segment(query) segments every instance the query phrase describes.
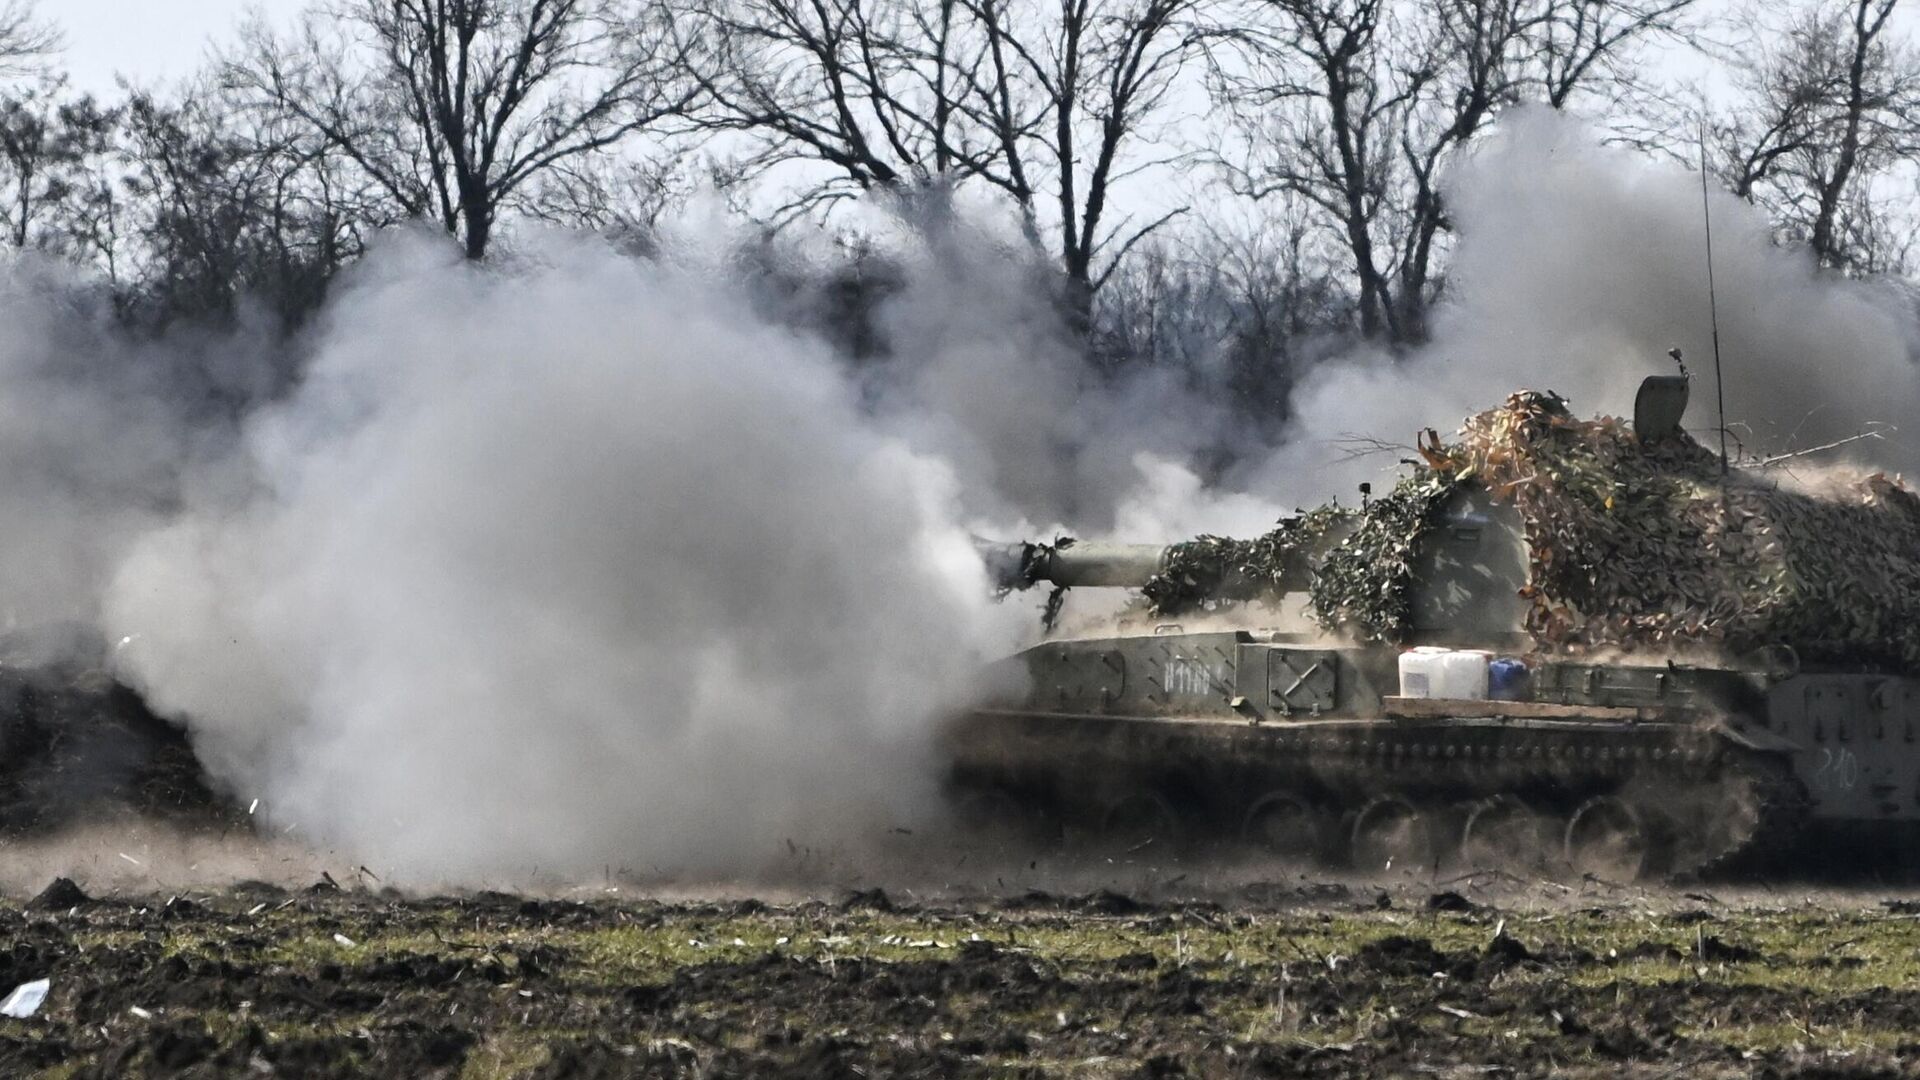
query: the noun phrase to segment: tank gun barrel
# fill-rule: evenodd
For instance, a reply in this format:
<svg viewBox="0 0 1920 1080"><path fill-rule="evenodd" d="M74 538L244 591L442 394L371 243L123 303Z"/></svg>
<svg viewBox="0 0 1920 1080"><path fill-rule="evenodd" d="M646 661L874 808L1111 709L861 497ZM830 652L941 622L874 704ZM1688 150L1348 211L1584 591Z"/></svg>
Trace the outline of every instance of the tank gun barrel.
<svg viewBox="0 0 1920 1080"><path fill-rule="evenodd" d="M1042 582L1071 587L1141 587L1165 568L1169 545L1077 541L1067 537L1052 543L975 541L995 585L1002 589L1025 589Z"/></svg>

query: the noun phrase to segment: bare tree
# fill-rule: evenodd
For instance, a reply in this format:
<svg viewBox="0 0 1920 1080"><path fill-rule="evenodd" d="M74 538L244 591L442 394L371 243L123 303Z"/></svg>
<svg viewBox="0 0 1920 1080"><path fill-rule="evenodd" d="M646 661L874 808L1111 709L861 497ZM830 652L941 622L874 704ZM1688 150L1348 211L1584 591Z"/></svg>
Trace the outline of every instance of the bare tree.
<svg viewBox="0 0 1920 1080"><path fill-rule="evenodd" d="M63 43L63 35L56 26L39 18L33 0L0 0L0 77L18 77L39 72L45 58L60 49Z"/></svg>
<svg viewBox="0 0 1920 1080"><path fill-rule="evenodd" d="M36 227L91 184L79 182L78 173L91 163L110 121L89 98L70 97L63 80L44 70L45 57L61 48L62 36L56 27L39 19L33 0L0 0L0 78L36 77L8 91L0 102L0 163L5 165L5 238L16 248L53 246L60 231Z"/></svg>
<svg viewBox="0 0 1920 1080"><path fill-rule="evenodd" d="M85 258L90 219L112 195L104 167L114 139L116 115L101 107L89 95L71 95L59 79L44 79L0 96L0 192L5 202L5 238L13 247L38 249Z"/></svg>
<svg viewBox="0 0 1920 1080"><path fill-rule="evenodd" d="M1531 54L1528 80L1536 86L1538 98L1557 110L1575 103L1582 95L1598 93L1615 106L1646 89L1638 69L1638 43L1652 37L1678 38L1690 32L1686 18L1695 0L1542 0L1527 20L1526 41Z"/></svg>
<svg viewBox="0 0 1920 1080"><path fill-rule="evenodd" d="M661 222L672 212L682 208L704 181L718 188L730 182L730 176L710 177L698 172L698 163L667 155L656 159L636 156L631 158L585 158L549 169L525 200L525 212L532 217L564 227L590 230L611 239L623 249L641 253L654 251Z"/></svg>
<svg viewBox="0 0 1920 1080"><path fill-rule="evenodd" d="M1731 187L1741 196L1765 205L1788 238L1806 243L1824 266L1866 272L1903 269L1905 245L1898 240L1911 229L1889 219L1875 186L1908 162L1920 140L1920 54L1893 36L1889 25L1897 0L1824 0L1792 14L1772 42L1750 50L1758 59L1743 73L1745 102L1715 129L1716 140Z"/></svg>
<svg viewBox="0 0 1920 1080"><path fill-rule="evenodd" d="M1087 0L1061 0L1056 24L1025 18L1004 0L972 0L993 54L1010 53L1021 61L1012 78L1028 86L1041 123L1028 127L1027 112L1011 106L1004 76L979 100L1006 157L1009 176L1040 177L1050 186L1059 251L1070 282L1091 295L1110 275L1128 250L1181 210L1176 208L1138 227L1129 221L1110 227L1105 219L1115 184L1140 166L1123 156L1129 142L1139 140L1175 89L1179 75L1193 56L1196 37L1181 21L1193 11L1193 0L1139 0L1110 4ZM1013 191L1025 209L1034 205L1030 189ZM1103 268L1095 264L1102 253L1108 254Z"/></svg>
<svg viewBox="0 0 1920 1080"><path fill-rule="evenodd" d="M1321 6L1309 0L1280 0L1256 9L1270 24L1251 24L1231 40L1243 48L1223 66L1217 93L1250 143L1241 156L1245 166L1229 161L1231 183L1258 202L1276 196L1295 198L1318 209L1344 241L1357 288L1362 332L1372 338L1392 321L1391 255L1378 250L1393 238L1380 225L1394 214L1401 187L1394 133L1419 86L1402 84L1403 75L1419 81L1428 77L1418 69L1406 72L1392 64L1379 43L1391 12L1385 0L1350 0Z"/></svg>
<svg viewBox="0 0 1920 1080"><path fill-rule="evenodd" d="M253 107L281 111L305 125L313 138L342 152L384 191L401 215L432 217L461 239L469 259L484 257L501 213L544 171L615 146L633 134L686 113L699 96L688 78L690 45L675 44L658 5L620 0L341 0L310 10L293 38L282 38L257 22L246 31L241 51L224 63L224 80L249 94Z"/></svg>
<svg viewBox="0 0 1920 1080"><path fill-rule="evenodd" d="M1111 210L1114 190L1151 160L1179 80L1196 55L1195 0L701 0L683 33L710 36L719 46L701 77L712 104L703 121L710 130L745 132L758 140L748 165L757 174L798 161L829 165L826 176L802 183L789 209L805 209L863 190L906 190L935 182L988 185L1009 197L1024 216L1030 235L1058 257L1073 291L1072 308L1081 314L1121 253L1165 219L1114 222Z"/></svg>
<svg viewBox="0 0 1920 1080"><path fill-rule="evenodd" d="M1325 228L1339 236L1353 277L1361 333L1396 343L1419 342L1426 335L1426 313L1439 288L1438 266L1449 223L1439 183L1447 163L1509 105L1532 99L1560 108L1591 91L1617 98L1632 81L1631 48L1647 35L1672 31L1691 0L1433 0L1419 4L1382 0L1246 0L1214 51L1214 91L1240 138L1221 160L1233 189L1253 198L1303 202L1317 211Z"/></svg>
<svg viewBox="0 0 1920 1080"><path fill-rule="evenodd" d="M858 191L925 182L954 171L978 175L991 170L994 149L958 123L955 102L963 87L955 78L977 70L983 58L977 42L966 41L959 0L937 0L925 7L896 0L698 0L681 28L687 38L708 37L716 46L696 72L709 98L701 121L708 130L742 132L755 140L741 167L755 177L793 162L821 162L833 169L823 183L803 185L790 209L802 209Z"/></svg>
<svg viewBox="0 0 1920 1080"><path fill-rule="evenodd" d="M136 92L126 104L121 158L124 205L115 224L119 250L109 253L126 277L118 290L123 313L142 323L157 324L184 318L218 323L234 318L247 303L266 308L285 326L296 325L319 305L334 274L363 250L362 227L376 194L339 151L307 139L298 126L278 117L232 109L217 88L200 84L167 101Z"/></svg>
<svg viewBox="0 0 1920 1080"><path fill-rule="evenodd" d="M1262 217L1228 226L1216 220L1141 244L1120 267L1098 295L1095 316L1096 356L1110 366L1147 364L1170 371L1201 397L1227 405L1240 421L1220 431L1222 453L1229 458L1250 431L1276 437L1291 420L1290 397L1294 385L1316 362L1351 344L1352 297L1342 289L1336 265L1313 247L1314 231L1294 213L1275 219Z"/></svg>

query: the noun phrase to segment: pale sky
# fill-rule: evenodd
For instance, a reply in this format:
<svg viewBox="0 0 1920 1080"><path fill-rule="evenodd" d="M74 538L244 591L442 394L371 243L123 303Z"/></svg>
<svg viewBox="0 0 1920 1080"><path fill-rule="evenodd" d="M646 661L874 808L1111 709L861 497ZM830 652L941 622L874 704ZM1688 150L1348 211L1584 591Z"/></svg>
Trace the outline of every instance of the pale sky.
<svg viewBox="0 0 1920 1080"><path fill-rule="evenodd" d="M261 10L276 21L287 19L304 6L304 0L39 0L37 8L41 16L62 26L67 46L55 65L67 71L76 88L108 96L115 90L115 75L123 75L142 86L154 86L188 76L203 62L210 39L230 40L235 27L249 10Z"/></svg>

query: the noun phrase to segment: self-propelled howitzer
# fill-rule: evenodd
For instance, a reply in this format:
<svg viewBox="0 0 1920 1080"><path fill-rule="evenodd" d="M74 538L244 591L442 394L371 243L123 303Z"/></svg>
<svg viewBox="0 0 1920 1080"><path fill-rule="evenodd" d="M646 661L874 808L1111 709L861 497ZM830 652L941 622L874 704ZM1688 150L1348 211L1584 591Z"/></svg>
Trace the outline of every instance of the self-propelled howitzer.
<svg viewBox="0 0 1920 1080"><path fill-rule="evenodd" d="M951 724L944 739L969 820L1125 851L1242 850L1356 865L1545 863L1605 875L1706 872L1789 857L1815 831L1857 839L1920 831L1920 498L1886 476L1866 476L1842 493L1799 494L1759 470L1729 470L1679 430L1668 379L1637 411L1636 423L1575 420L1556 396L1526 392L1470 420L1457 441L1421 440L1422 464L1393 491L1356 510L1312 510L1251 541L1207 537L1169 546L1068 542L985 545L983 555L1003 588L1124 586L1140 597L1109 629L1049 638L1011 658L993 685L1017 688Z"/></svg>

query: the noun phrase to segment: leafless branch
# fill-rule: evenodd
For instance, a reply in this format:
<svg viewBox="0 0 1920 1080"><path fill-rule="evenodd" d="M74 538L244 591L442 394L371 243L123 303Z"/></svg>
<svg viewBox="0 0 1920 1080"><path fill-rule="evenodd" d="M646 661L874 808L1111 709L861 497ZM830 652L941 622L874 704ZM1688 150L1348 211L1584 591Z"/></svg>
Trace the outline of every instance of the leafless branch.
<svg viewBox="0 0 1920 1080"><path fill-rule="evenodd" d="M1752 463L1753 468L1769 468L1865 440L1880 440L1897 430L1891 425L1877 422L1869 425L1866 429L1851 435L1814 446L1781 453L1762 458Z"/></svg>
<svg viewBox="0 0 1920 1080"><path fill-rule="evenodd" d="M245 33L241 49L221 65L225 83L248 96L251 108L286 114L352 161L408 215L432 215L461 238L470 259L486 254L500 210L522 196L531 181L573 160L603 153L635 134L691 114L704 91L688 74L700 45L675 35L662 8L607 0L336 0L311 12L291 41L255 22Z"/></svg>

